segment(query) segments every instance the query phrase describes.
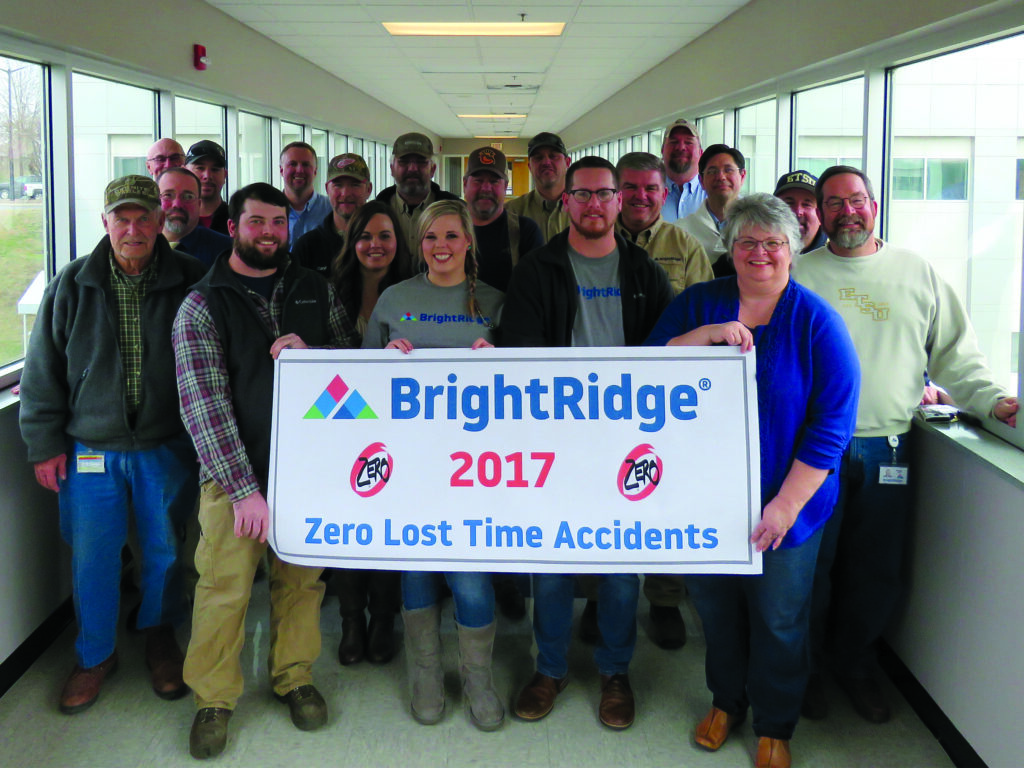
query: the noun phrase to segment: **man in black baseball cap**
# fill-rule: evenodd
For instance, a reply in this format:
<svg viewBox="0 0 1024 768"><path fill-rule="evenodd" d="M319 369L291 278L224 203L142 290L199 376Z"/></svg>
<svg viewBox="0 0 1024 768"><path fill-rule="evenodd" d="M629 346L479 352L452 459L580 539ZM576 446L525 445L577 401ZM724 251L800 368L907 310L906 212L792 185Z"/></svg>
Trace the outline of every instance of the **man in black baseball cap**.
<svg viewBox="0 0 1024 768"><path fill-rule="evenodd" d="M508 165L504 152L489 146L475 149L469 156L463 183L464 196L473 222L478 264L478 279L504 292L512 271L520 256L544 244L544 239L537 224L527 217L508 211L505 205L506 188L508 183Z"/></svg>
<svg viewBox="0 0 1024 768"><path fill-rule="evenodd" d="M228 206L222 197L222 192L227 176L225 153L222 146L211 140L202 140L190 146L187 154L185 166L200 179L200 212L199 225L227 235Z"/></svg>
<svg viewBox="0 0 1024 768"><path fill-rule="evenodd" d="M791 209L799 222L803 245L802 254L824 246L827 241L827 235L820 224L815 193L817 177L804 170L796 170L783 175L778 179L774 194L785 202Z"/></svg>
<svg viewBox="0 0 1024 768"><path fill-rule="evenodd" d="M560 137L551 132L542 132L533 137L528 144L529 167L535 188L525 195L521 195L507 204L506 209L517 214L533 219L540 226L546 240L569 226L568 214L561 207L561 199L565 186L565 176L571 161L564 143Z"/></svg>

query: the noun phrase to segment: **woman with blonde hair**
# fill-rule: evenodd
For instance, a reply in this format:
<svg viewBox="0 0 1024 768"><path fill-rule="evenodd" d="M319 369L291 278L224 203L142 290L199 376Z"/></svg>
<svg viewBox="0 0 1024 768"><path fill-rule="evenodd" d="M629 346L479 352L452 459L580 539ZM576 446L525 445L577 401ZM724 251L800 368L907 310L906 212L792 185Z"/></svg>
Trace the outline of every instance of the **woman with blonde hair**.
<svg viewBox="0 0 1024 768"><path fill-rule="evenodd" d="M426 208L418 224L419 255L427 271L385 290L376 304L364 336L363 348L397 349L407 354L417 348L493 347L504 294L478 280L472 222L464 202L437 201ZM504 707L492 684L491 659L495 630L493 590L490 573L466 572L406 572L402 574L403 615L410 681L412 717L424 725L441 721L445 706L440 634L440 578L444 577L453 594L460 653L460 674L471 721L479 730L497 730L504 721Z"/></svg>

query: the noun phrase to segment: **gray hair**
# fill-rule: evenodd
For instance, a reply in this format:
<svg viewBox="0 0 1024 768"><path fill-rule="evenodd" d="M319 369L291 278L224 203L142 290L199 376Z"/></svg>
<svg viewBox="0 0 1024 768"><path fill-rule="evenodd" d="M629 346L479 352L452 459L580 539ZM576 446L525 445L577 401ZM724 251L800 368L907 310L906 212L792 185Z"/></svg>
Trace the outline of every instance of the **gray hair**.
<svg viewBox="0 0 1024 768"><path fill-rule="evenodd" d="M802 247L802 239L798 221L788 205L780 199L768 193L755 193L736 199L726 210L726 220L721 234L728 253L731 257L734 242L744 230L750 227L758 227L767 231L783 235L789 241L791 254L799 253Z"/></svg>

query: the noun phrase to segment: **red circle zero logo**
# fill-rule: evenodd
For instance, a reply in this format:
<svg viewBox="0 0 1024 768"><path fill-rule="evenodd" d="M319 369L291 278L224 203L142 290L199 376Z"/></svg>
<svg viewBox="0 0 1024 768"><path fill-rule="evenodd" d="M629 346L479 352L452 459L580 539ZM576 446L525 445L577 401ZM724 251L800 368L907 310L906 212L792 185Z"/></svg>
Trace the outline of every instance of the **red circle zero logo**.
<svg viewBox="0 0 1024 768"><path fill-rule="evenodd" d="M662 474L662 461L650 444L641 444L634 448L626 457L622 463L618 472L617 483L618 490L627 500L636 501L642 500L651 494L659 484Z"/></svg>
<svg viewBox="0 0 1024 768"><path fill-rule="evenodd" d="M393 466L393 459L382 442L375 442L365 448L356 459L350 474L350 484L353 491L361 497L369 497L381 492L390 478Z"/></svg>

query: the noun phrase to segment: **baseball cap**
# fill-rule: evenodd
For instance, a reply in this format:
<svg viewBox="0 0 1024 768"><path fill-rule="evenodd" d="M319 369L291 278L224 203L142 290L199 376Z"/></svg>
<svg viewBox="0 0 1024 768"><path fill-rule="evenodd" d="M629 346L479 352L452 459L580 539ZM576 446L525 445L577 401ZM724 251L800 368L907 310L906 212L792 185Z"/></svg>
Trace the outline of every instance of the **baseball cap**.
<svg viewBox="0 0 1024 768"><path fill-rule="evenodd" d="M782 192L791 189L801 189L809 192L814 195L816 191L817 177L804 170L795 170L780 177L775 188L774 195L777 196Z"/></svg>
<svg viewBox="0 0 1024 768"><path fill-rule="evenodd" d="M563 141L558 135L548 132L541 132L533 137L528 144L528 157L533 155L536 150L545 147L549 147L564 155L569 154Z"/></svg>
<svg viewBox="0 0 1024 768"><path fill-rule="evenodd" d="M364 182L369 181L369 171L366 162L360 155L353 153L343 153L332 158L329 163L326 178L327 183L338 177L349 177Z"/></svg>
<svg viewBox="0 0 1024 768"><path fill-rule="evenodd" d="M395 140L392 153L394 157L400 158L409 154L417 154L430 159L434 154L432 142L428 137L420 133L413 132L401 135Z"/></svg>
<svg viewBox="0 0 1024 768"><path fill-rule="evenodd" d="M489 146L476 149L469 156L467 165L466 176L482 171L490 172L499 176L507 182L507 160L505 155L500 151Z"/></svg>
<svg viewBox="0 0 1024 768"><path fill-rule="evenodd" d="M715 144L704 149L700 159L698 162L699 171L702 175L709 161L715 156L719 154L728 154L733 158L740 170L745 170L745 159L742 153L737 149L724 144Z"/></svg>
<svg viewBox="0 0 1024 768"><path fill-rule="evenodd" d="M121 205L130 204L137 205L151 211L160 207L159 188L156 182L149 177L138 175L128 175L111 181L107 186L104 193L104 213L109 213Z"/></svg>
<svg viewBox="0 0 1024 768"><path fill-rule="evenodd" d="M686 130L700 143L700 137L697 129L695 125L686 119L680 118L671 123L665 130L663 136L663 142L668 139L676 128L682 128Z"/></svg>
<svg viewBox="0 0 1024 768"><path fill-rule="evenodd" d="M202 140L191 145L188 150L186 160L186 165L203 158L209 158L222 167L226 167L226 161L223 148L217 143L211 140Z"/></svg>

